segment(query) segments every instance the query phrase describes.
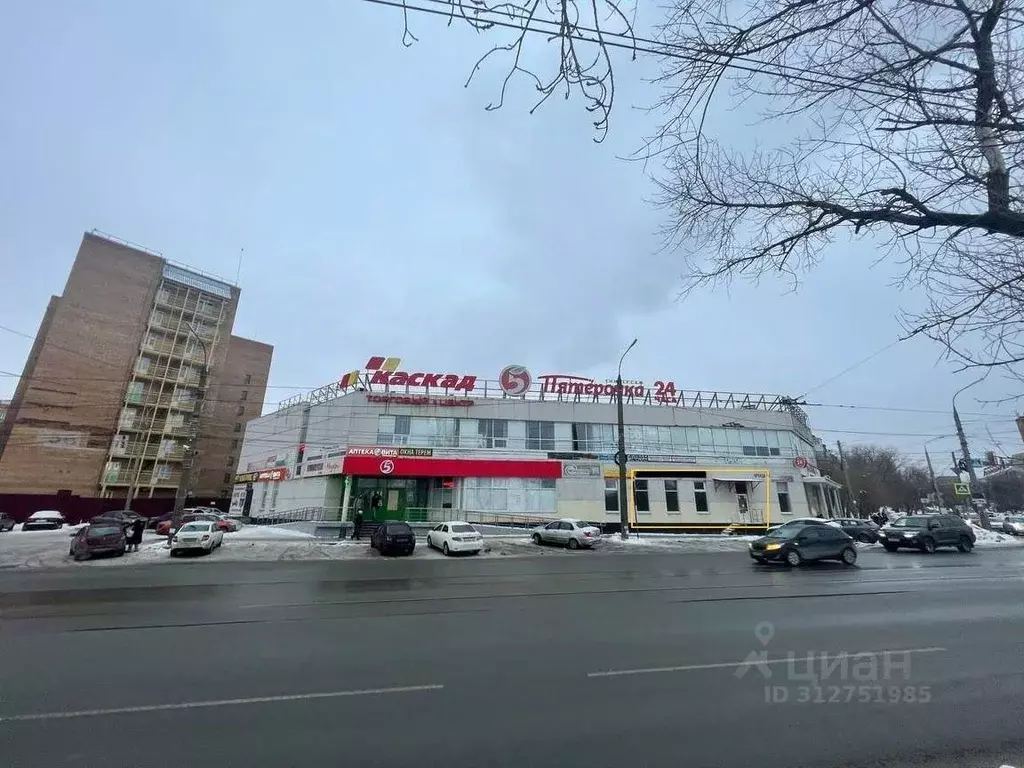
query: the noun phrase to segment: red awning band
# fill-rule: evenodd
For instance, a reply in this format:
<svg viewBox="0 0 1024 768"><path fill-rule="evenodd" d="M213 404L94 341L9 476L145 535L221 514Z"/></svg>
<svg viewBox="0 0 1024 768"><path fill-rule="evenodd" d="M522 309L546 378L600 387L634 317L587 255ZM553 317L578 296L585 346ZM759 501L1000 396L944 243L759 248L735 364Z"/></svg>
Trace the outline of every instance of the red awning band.
<svg viewBox="0 0 1024 768"><path fill-rule="evenodd" d="M506 478L560 478L562 474L561 462L546 460L515 460L401 457L383 459L378 457L356 456L346 456L343 465L343 474L363 476L428 477L483 477Z"/></svg>

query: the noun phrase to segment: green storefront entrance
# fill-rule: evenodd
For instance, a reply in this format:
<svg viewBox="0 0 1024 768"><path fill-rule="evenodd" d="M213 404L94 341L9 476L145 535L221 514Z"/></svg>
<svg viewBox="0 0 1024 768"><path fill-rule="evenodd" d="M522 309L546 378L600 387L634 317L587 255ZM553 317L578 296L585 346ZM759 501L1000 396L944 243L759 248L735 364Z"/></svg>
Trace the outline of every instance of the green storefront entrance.
<svg viewBox="0 0 1024 768"><path fill-rule="evenodd" d="M410 522L424 522L431 519L429 513L431 507L435 511L453 508L455 483L454 478L351 477L350 513L347 519L351 519L356 509L363 508L361 502L364 495L379 492L381 496L381 507L374 513L367 503L363 521L403 520Z"/></svg>
<svg viewBox="0 0 1024 768"><path fill-rule="evenodd" d="M425 520L430 484L429 478L352 477L351 504L353 514L356 509L365 509L364 522L378 522L390 520L401 520L413 522ZM369 503L363 504L363 497L369 498L376 492L381 494L381 506L375 511L371 509Z"/></svg>

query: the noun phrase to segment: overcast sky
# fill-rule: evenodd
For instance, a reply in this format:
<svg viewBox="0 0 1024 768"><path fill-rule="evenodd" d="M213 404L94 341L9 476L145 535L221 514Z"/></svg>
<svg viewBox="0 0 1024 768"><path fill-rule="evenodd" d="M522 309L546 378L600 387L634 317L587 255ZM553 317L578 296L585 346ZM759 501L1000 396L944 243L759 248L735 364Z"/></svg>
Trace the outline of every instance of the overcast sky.
<svg viewBox="0 0 1024 768"><path fill-rule="evenodd" d="M518 362L537 372L611 376L622 347L639 337L624 369L629 378L674 380L678 388L807 395L810 402L861 408L807 407L813 429L827 442L890 444L922 459L924 440L951 433L950 397L972 374L954 375L937 347L923 339L900 343L836 377L899 338L898 309L919 298L891 286L893 273L866 242L836 244L796 293L770 280L676 300L682 267L679 254L661 252L656 231L663 215L645 202L653 190L642 166L619 159L635 150L655 123L642 108L658 95L643 79L656 71L653 62L618 62L618 103L607 142L597 144L583 101L554 99L532 116L530 90L515 89L502 110L486 111L506 71L496 61L467 89L462 84L488 39L426 18L412 20L420 42L405 49L399 11L354 0L308 0L297 5L265 0L5 0L0 11L0 257L6 277L0 324L33 336L50 295L60 293L83 232L95 228L159 250L170 258L235 280L240 248L242 297L235 332L276 345L268 402L330 382L375 354L401 356L410 369L463 372L493 379L504 364ZM1024 450L1012 421L1014 405L983 406L974 401L1014 394L1006 380L995 377L960 398L975 454L992 446L1007 454ZM32 340L0 330L0 398L12 394ZM722 136L743 144L757 135L753 115L737 111L714 127ZM938 438L933 455L948 458L954 441Z"/></svg>

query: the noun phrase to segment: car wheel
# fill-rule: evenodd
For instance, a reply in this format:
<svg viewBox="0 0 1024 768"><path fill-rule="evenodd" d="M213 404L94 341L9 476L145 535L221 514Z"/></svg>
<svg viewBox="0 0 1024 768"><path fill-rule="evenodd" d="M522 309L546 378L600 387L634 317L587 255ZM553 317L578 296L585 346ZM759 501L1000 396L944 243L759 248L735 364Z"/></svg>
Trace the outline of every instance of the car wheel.
<svg viewBox="0 0 1024 768"><path fill-rule="evenodd" d="M89 558L88 553L84 554L80 554L76 552L73 555L74 560L79 562Z"/></svg>
<svg viewBox="0 0 1024 768"><path fill-rule="evenodd" d="M862 543L869 544L873 542L871 536L866 533L858 534L857 541Z"/></svg>
<svg viewBox="0 0 1024 768"><path fill-rule="evenodd" d="M968 536L962 536L959 541L957 548L961 553L970 553L973 548L973 543Z"/></svg>
<svg viewBox="0 0 1024 768"><path fill-rule="evenodd" d="M567 543L567 547L571 550L577 550L580 546L579 542L574 538L570 538Z"/></svg>
<svg viewBox="0 0 1024 768"><path fill-rule="evenodd" d="M450 556L451 552L449 546L447 542L443 543L442 551L445 556Z"/></svg>
<svg viewBox="0 0 1024 768"><path fill-rule="evenodd" d="M170 551L170 557L175 558L173 557L177 557L178 553L178 550L172 549Z"/></svg>
<svg viewBox="0 0 1024 768"><path fill-rule="evenodd" d="M846 547L841 554L841 559L844 564L848 566L852 566L856 564L857 558L857 554L856 550L850 547Z"/></svg>
<svg viewBox="0 0 1024 768"><path fill-rule="evenodd" d="M535 532L532 536L533 543L537 545L541 545L542 543L542 538L540 534Z"/></svg>
<svg viewBox="0 0 1024 768"><path fill-rule="evenodd" d="M883 545L887 552L894 553L898 551L899 547L898 545L893 545L887 543Z"/></svg>
<svg viewBox="0 0 1024 768"><path fill-rule="evenodd" d="M803 561L801 554L796 549L791 549L786 553L785 560L786 564L791 567L796 567L801 565Z"/></svg>
<svg viewBox="0 0 1024 768"><path fill-rule="evenodd" d="M921 548L925 553L929 554L933 554L936 550L936 545L934 539L930 537L925 537L922 542Z"/></svg>

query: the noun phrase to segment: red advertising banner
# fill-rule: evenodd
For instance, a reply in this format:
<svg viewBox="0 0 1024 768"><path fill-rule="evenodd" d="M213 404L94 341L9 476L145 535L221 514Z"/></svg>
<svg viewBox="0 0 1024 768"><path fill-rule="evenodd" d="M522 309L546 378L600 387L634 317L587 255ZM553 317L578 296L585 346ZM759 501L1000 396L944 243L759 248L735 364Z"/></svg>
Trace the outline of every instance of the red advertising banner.
<svg viewBox="0 0 1024 768"><path fill-rule="evenodd" d="M346 455L342 469L346 475L373 476L430 477L480 477L553 479L562 477L562 467L560 461L438 458L404 457L383 458L353 455Z"/></svg>

